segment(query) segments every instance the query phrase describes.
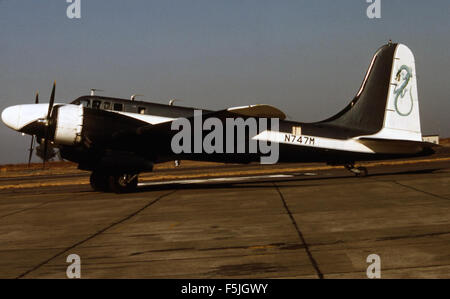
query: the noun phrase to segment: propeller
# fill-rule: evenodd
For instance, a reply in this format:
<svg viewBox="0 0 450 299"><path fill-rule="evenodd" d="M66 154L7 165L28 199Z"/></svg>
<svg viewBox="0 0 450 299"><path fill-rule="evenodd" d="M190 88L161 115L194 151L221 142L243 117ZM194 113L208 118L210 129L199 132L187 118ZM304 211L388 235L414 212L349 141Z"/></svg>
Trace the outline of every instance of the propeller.
<svg viewBox="0 0 450 299"><path fill-rule="evenodd" d="M43 166L45 169L45 162L47 159L48 142L49 134L49 125L50 127L52 109L53 109L55 95L56 81L54 81L49 103L48 112L45 122L44 143Z"/></svg>
<svg viewBox="0 0 450 299"><path fill-rule="evenodd" d="M30 167L32 155L34 148L34 141L35 137L33 134L32 136L29 151L28 163L28 167ZM39 102L39 92L36 92L35 100L35 104L38 104Z"/></svg>

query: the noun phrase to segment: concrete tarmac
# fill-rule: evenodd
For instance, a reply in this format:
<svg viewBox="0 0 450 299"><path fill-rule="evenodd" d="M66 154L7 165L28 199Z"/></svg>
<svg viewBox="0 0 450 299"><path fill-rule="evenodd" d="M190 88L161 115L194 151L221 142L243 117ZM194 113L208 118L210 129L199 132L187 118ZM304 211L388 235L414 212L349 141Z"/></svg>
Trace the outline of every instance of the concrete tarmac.
<svg viewBox="0 0 450 299"><path fill-rule="evenodd" d="M245 171L256 166L231 166L232 172L241 171L246 175L225 176L215 167L207 167L197 171L185 170L183 179L156 180L144 179L136 193L118 194L93 192L86 183L70 183L80 178L87 180L87 175L62 175L53 179L63 183L39 187L32 186L0 189L0 278L66 278L67 256L74 253L81 257L81 278L366 278L367 256L374 253L381 257L381 278L450 278L450 159L433 161L387 165L369 166L369 176L360 178L341 168L321 168L304 170L303 165L290 165L289 171L277 170L266 173ZM25 178L8 178L0 181L0 187L23 183ZM189 178L189 172L215 174L213 179L206 177ZM43 180L38 176L30 176L26 182ZM298 172L292 171L297 166Z"/></svg>

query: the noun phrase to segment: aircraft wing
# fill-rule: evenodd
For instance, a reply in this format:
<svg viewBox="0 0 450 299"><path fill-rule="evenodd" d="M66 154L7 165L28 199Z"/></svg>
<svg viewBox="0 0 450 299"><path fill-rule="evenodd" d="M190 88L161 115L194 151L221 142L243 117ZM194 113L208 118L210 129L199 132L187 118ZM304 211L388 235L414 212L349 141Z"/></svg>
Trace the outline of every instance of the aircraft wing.
<svg viewBox="0 0 450 299"><path fill-rule="evenodd" d="M259 104L255 105L252 105L236 107L228 108L227 111L245 116L253 117L268 118L278 118L282 120L286 119L286 115L282 111L275 107L269 105L263 104Z"/></svg>
<svg viewBox="0 0 450 299"><path fill-rule="evenodd" d="M174 121L167 121L167 122L151 125L153 124L147 124L131 130L124 130L114 134L110 147L114 149L145 153L143 152L143 148L157 148L163 152L165 151L169 152L170 148L170 139L178 132L171 129L172 123ZM203 119L214 117L223 120L227 118L235 118L240 116L243 118L251 117L262 118L274 118L285 119L286 115L278 109L269 105L260 104L238 107L234 107L223 110L207 112L203 111L202 116ZM191 123L194 117L193 116L187 118Z"/></svg>
<svg viewBox="0 0 450 299"><path fill-rule="evenodd" d="M265 118L278 118L283 121L287 116L282 111L275 107L269 105L263 104L255 104L257 105L252 105L236 107L233 107L223 110L207 112L203 111L202 115L203 119L214 117L222 119L224 118L231 117L235 118L236 117L241 116L244 118L248 117ZM147 125L141 126L132 133L129 130L121 132L118 136L123 137L130 134L133 135L149 135L161 133L165 133L171 130L170 128L172 121L162 123L153 125L149 124ZM194 117L189 117L186 119L191 119Z"/></svg>

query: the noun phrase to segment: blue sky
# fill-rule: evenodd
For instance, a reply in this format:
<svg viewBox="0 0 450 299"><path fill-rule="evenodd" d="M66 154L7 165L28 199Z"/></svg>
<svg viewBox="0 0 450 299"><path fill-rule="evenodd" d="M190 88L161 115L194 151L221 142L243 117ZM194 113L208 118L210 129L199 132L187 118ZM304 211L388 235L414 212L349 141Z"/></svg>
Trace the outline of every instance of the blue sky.
<svg viewBox="0 0 450 299"><path fill-rule="evenodd" d="M164 103L174 97L182 100L181 105L217 109L246 104L264 103L274 105L285 111L292 119L309 122L326 118L344 107L353 97L360 85L373 53L390 39L407 45L415 52L417 70L422 130L424 134L438 133L445 137L450 136L450 79L446 72L450 67L450 1L382 0L381 19L368 19L365 12L369 4L364 0L269 1L261 0L173 0L155 1L81 0L81 20L69 20L66 15L67 2L63 0L0 0L0 110L12 104L33 103L35 90L39 90L42 102L49 97L53 80L57 80L56 97L58 101L70 101L77 97L88 93L90 88L101 88L104 95L128 98L133 93L144 94L147 100ZM1 150L0 163L18 163L26 160L29 139L0 124Z"/></svg>

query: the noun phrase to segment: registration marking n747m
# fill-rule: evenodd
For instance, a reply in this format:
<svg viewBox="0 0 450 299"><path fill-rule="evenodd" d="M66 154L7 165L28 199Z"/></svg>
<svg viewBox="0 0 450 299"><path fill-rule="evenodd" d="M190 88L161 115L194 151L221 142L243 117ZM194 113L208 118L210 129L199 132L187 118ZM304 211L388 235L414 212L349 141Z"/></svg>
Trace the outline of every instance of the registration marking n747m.
<svg viewBox="0 0 450 299"><path fill-rule="evenodd" d="M305 145L315 145L315 138L313 137L299 135L301 136L299 136L291 134L285 134L284 136L284 140L285 142L302 144Z"/></svg>

